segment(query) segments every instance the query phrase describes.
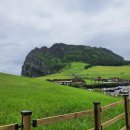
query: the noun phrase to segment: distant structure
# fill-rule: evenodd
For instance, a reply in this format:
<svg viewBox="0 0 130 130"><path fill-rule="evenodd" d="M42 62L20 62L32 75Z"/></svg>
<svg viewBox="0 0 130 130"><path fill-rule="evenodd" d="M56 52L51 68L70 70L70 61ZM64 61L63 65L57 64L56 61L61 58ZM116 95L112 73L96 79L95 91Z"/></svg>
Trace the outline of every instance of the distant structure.
<svg viewBox="0 0 130 130"><path fill-rule="evenodd" d="M130 84L130 80L118 78L118 77L107 78L97 77L93 77L91 78L90 79L92 84L92 82L97 83L118 83L120 85L126 85Z"/></svg>
<svg viewBox="0 0 130 130"><path fill-rule="evenodd" d="M48 81L57 83L63 85L67 85L67 86L71 84L72 83L72 79L57 79L49 80L48 78Z"/></svg>
<svg viewBox="0 0 130 130"><path fill-rule="evenodd" d="M114 96L120 96L125 94L129 94L130 89L128 88L130 87L120 86L119 87L109 88L104 88L102 89L105 95L106 94Z"/></svg>
<svg viewBox="0 0 130 130"><path fill-rule="evenodd" d="M79 78L80 79L54 79L52 80L48 79L48 81L57 83L62 85L66 85L69 86L67 85L77 84L81 85L85 83L85 81L84 80Z"/></svg>

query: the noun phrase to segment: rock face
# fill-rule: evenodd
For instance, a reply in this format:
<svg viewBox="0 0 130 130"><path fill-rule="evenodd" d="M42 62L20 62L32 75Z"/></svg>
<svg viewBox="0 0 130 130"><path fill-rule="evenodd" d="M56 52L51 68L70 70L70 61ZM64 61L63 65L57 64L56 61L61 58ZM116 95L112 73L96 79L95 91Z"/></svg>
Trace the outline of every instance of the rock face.
<svg viewBox="0 0 130 130"><path fill-rule="evenodd" d="M60 70L66 65L74 61L78 61L88 63L92 65L122 65L124 61L124 59L120 56L107 49L103 48L99 48L87 46L79 45L68 45L61 43L57 43L50 47L51 48L44 47L40 48L36 48L30 52L29 53L26 57L26 58L22 67L22 70L21 75L29 77L37 77L41 76L58 72Z"/></svg>
<svg viewBox="0 0 130 130"><path fill-rule="evenodd" d="M41 75L45 75L48 74L48 66L43 63L45 62L40 61L42 60L35 55L40 51L38 50L40 49L36 48L30 52L27 56L25 60L24 65L22 67L22 75L29 77L37 77Z"/></svg>

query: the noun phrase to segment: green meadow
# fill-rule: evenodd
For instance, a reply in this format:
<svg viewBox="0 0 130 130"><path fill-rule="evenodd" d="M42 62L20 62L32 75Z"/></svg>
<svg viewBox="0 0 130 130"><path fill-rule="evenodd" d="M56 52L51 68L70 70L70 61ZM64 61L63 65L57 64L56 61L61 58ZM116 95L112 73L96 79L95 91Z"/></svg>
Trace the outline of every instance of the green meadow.
<svg viewBox="0 0 130 130"><path fill-rule="evenodd" d="M3 125L15 123L21 123L21 118L20 111L23 110L32 110L33 114L32 115L32 119L35 119L62 114L92 109L93 107L93 102L98 100L101 104L101 106L121 100L123 98L116 98L102 94L97 92L93 92L67 86L60 85L46 81L46 80L49 76L44 77L40 78L28 78L20 76L17 76L0 73L0 125ZM54 124L45 126L41 126L37 128L33 128L36 130L88 130L88 129L93 127L93 116L86 116L84 117L66 121L59 122ZM67 77L75 72L79 73L83 73L87 70L82 69L85 64L82 64L76 63L72 64L71 69L66 67L65 71L61 72L57 77L63 76ZM125 111L123 106L124 105L117 107L116 107L105 112L102 116L102 120L103 122L120 114ZM113 125L107 128L107 130L111 130L115 129L117 130L123 127L124 125L124 121L122 120L120 121L119 121ZM56 78L51 75L50 77L52 78ZM69 74L68 69L71 70ZM79 66L81 70L79 72Z"/></svg>
<svg viewBox="0 0 130 130"><path fill-rule="evenodd" d="M42 78L49 79L54 79L58 78L56 79L72 78L74 73L75 74L76 74L86 77L86 82L88 84L92 83L91 82L90 80L87 80L87 78L97 77L99 76L105 78L110 78L115 77L123 79L127 79L130 80L130 65L122 66L94 66L90 68L86 69L83 68L87 65L87 64L79 62L75 62L71 63L71 66L67 66L62 70L58 73L46 76L45 76Z"/></svg>

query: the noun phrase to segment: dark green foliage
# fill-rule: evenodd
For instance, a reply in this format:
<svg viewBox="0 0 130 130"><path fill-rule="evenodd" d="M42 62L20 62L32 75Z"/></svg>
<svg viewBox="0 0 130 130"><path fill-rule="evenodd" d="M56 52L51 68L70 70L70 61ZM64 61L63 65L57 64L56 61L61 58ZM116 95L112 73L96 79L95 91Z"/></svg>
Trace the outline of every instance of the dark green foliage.
<svg viewBox="0 0 130 130"><path fill-rule="evenodd" d="M123 65L124 60L121 56L117 55L111 51L104 48L99 48L86 46L80 45L67 45L62 43L56 44L54 44L50 49L50 54L53 54L54 57L57 57L63 60L64 61L69 62L76 61L80 61L91 64L92 65L113 65L111 66L115 65L116 66ZM54 48L56 53L52 53L54 52Z"/></svg>
<svg viewBox="0 0 130 130"><path fill-rule="evenodd" d="M124 64L125 65L130 65L130 61L126 61L125 59Z"/></svg>
<svg viewBox="0 0 130 130"><path fill-rule="evenodd" d="M48 66L49 70L53 72L57 72L58 71L64 67L65 67L66 64L64 62L63 63L61 59L54 57L48 53L40 52L37 56L40 60Z"/></svg>
<svg viewBox="0 0 130 130"><path fill-rule="evenodd" d="M84 69L87 69L92 67L93 66L89 64L85 66Z"/></svg>
<svg viewBox="0 0 130 130"><path fill-rule="evenodd" d="M86 85L82 86L85 88L91 88L89 89L96 88L107 88L118 87L120 85L117 83L107 83L103 84L98 84Z"/></svg>
<svg viewBox="0 0 130 130"><path fill-rule="evenodd" d="M68 45L61 43L54 44L51 48L50 48L48 52L43 51L41 56L44 62L49 65L52 66L53 66L53 63L59 64L59 62L65 62L80 61L91 64L89 67L92 65L122 65L124 61L124 59L123 58L115 54L111 51L104 48L99 48L86 46L80 45Z"/></svg>
<svg viewBox="0 0 130 130"><path fill-rule="evenodd" d="M83 87L79 84L75 83L73 84L69 85L76 88L80 88Z"/></svg>

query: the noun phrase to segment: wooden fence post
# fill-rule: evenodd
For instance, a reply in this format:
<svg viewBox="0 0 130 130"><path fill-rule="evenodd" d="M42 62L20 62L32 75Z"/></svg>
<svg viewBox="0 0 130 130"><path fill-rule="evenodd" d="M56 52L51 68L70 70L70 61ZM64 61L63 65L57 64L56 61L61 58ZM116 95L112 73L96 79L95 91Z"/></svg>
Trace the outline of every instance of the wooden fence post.
<svg viewBox="0 0 130 130"><path fill-rule="evenodd" d="M129 99L128 101L129 95L124 95L124 102L125 112L125 116L126 126L126 130L130 130L130 123L129 110Z"/></svg>
<svg viewBox="0 0 130 130"><path fill-rule="evenodd" d="M31 130L31 119L32 111L21 111L22 119L22 127L23 125L22 130Z"/></svg>
<svg viewBox="0 0 130 130"><path fill-rule="evenodd" d="M100 120L101 116L100 106L100 102L93 102L94 106L94 122L95 120L94 125L94 129L97 130L101 130L101 118Z"/></svg>

